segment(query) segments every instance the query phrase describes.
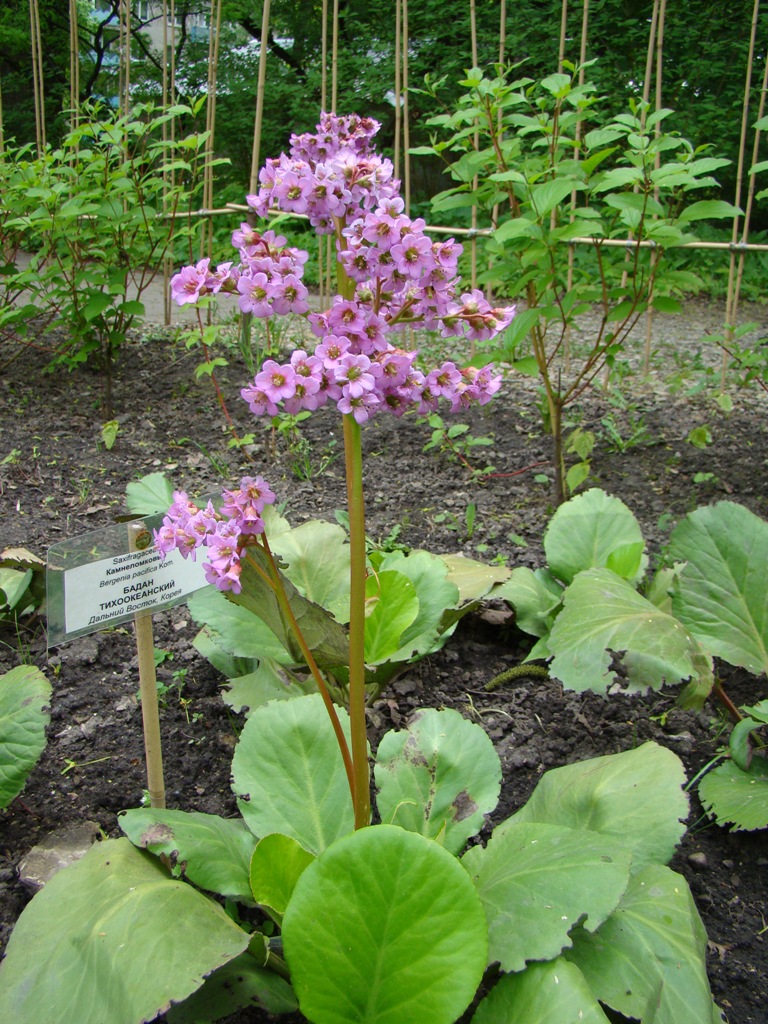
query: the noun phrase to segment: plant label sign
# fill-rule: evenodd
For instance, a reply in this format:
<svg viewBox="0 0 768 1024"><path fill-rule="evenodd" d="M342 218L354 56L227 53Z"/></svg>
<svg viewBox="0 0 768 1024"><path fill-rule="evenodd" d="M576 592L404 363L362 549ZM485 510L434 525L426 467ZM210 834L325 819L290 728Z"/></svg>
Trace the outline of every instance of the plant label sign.
<svg viewBox="0 0 768 1024"><path fill-rule="evenodd" d="M155 549L152 540L152 529L161 524L162 515L142 518L145 529L139 534L138 545L142 550L129 550L129 533L125 525L98 530L51 547L48 553L47 575L48 643L53 646L92 632L130 620L139 612L151 612L181 603L193 592L207 586L201 559L196 562L183 558L177 550L162 558Z"/></svg>

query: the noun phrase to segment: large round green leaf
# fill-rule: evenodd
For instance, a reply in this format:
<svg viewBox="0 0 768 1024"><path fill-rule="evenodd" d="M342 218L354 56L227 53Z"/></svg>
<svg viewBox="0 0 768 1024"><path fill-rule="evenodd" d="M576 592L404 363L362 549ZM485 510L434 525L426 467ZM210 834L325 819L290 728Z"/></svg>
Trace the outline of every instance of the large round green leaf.
<svg viewBox="0 0 768 1024"><path fill-rule="evenodd" d="M233 788L243 817L254 834L262 836L275 832L290 836L308 851L318 854L336 839L352 831L354 819L350 790L338 744L321 697L316 693L289 701L275 701L256 709L248 719L240 735L232 763ZM349 717L342 708L336 709L349 743Z"/></svg>
<svg viewBox="0 0 768 1024"><path fill-rule="evenodd" d="M609 1024L608 1018L604 1014L584 977L576 966L561 958L550 962L530 964L522 973L503 976L479 1005L472 1019L472 1024Z"/></svg>
<svg viewBox="0 0 768 1024"><path fill-rule="evenodd" d="M699 795L704 809L715 817L720 825L732 824L731 831L762 829L768 827L768 780L762 772L757 770L744 771L730 760L708 772L698 784Z"/></svg>
<svg viewBox="0 0 768 1024"><path fill-rule="evenodd" d="M284 664L291 664L292 659L268 625L250 611L230 601L217 589L212 587L199 590L188 598L188 607L191 615L198 624L205 625L212 634L212 640L236 658L274 659Z"/></svg>
<svg viewBox="0 0 768 1024"><path fill-rule="evenodd" d="M685 783L685 774L679 758L668 749L650 742L632 750L583 761L550 770L542 778L524 807L494 831L495 836L515 822L542 822L592 830L615 837L632 850L632 870L636 871L650 863L668 863L685 828L682 820L688 815L688 799L682 788Z"/></svg>
<svg viewBox="0 0 768 1024"><path fill-rule="evenodd" d="M678 620L658 608L641 595L625 580L610 570L597 568L579 572L564 594L564 605L555 621L547 641L548 649L554 656L549 671L569 689L605 693L610 685L616 681L616 673L611 669L614 653L623 653L622 666L627 674L620 683L627 692L635 692L661 688L664 683L675 684L694 675L697 671L695 643Z"/></svg>
<svg viewBox="0 0 768 1024"><path fill-rule="evenodd" d="M301 1011L316 1024L451 1024L468 1006L481 979L487 958L487 934L483 911L471 881L457 860L434 842L392 826L382 825L360 830L330 846L300 877L283 921L284 948Z"/></svg>
<svg viewBox="0 0 768 1024"><path fill-rule="evenodd" d="M236 899L250 899L249 870L250 861L258 840L240 819L225 819L215 815L171 809L139 808L123 812L119 818L120 827L134 844L157 855L165 854L174 866L174 874L183 874L200 888Z"/></svg>
<svg viewBox="0 0 768 1024"><path fill-rule="evenodd" d="M561 505L553 517L545 533L543 541L549 569L559 579L569 584L579 572L589 568L609 568L625 579L635 582L641 577L647 560L643 554L644 544L639 524L632 513L623 502L597 488L593 488Z"/></svg>
<svg viewBox="0 0 768 1024"><path fill-rule="evenodd" d="M340 525L321 520L311 520L295 528L283 532L276 538L269 532L271 548L287 565L283 570L285 574L306 598L330 611L338 622L345 623L349 621L349 580L350 552L347 534Z"/></svg>
<svg viewBox="0 0 768 1024"><path fill-rule="evenodd" d="M50 718L46 708L51 692L50 684L40 670L30 665L21 665L0 676L0 808L5 807L19 794L45 746L46 741L45 730Z"/></svg>
<svg viewBox="0 0 768 1024"><path fill-rule="evenodd" d="M649 1005L654 1004L653 1024L680 1024L684 1022L710 1022L713 1018L713 1004L706 973L706 934L685 879L662 865L651 865L634 876L618 908L597 932L591 935L581 930L574 937L574 948L565 955L581 969L599 1000L629 1017L645 1020Z"/></svg>
<svg viewBox="0 0 768 1024"><path fill-rule="evenodd" d="M24 910L11 936L5 960L0 967L0 1020L19 1024L142 1024L201 987L204 977L242 953L248 945L249 935L236 926L220 907L186 883L172 880L157 859L134 848L126 838L98 843L79 861L56 874Z"/></svg>
<svg viewBox="0 0 768 1024"><path fill-rule="evenodd" d="M768 523L740 505L730 502L721 502L715 505L698 509L685 518L674 530L670 539L670 556L686 563L673 596L673 611L712 654L756 674L768 671Z"/></svg>
<svg viewBox="0 0 768 1024"><path fill-rule="evenodd" d="M520 971L529 960L552 959L571 943L569 933L583 917L586 928L593 932L617 906L629 880L631 853L618 840L586 830L538 823L512 824L491 838L486 848L472 847L462 860L477 888L487 916L489 933L489 963L499 962L504 971Z"/></svg>
<svg viewBox="0 0 768 1024"><path fill-rule="evenodd" d="M407 730L389 732L381 739L376 756L375 779L379 790L377 804L382 820L439 840L447 849L456 854L462 850L468 838L480 831L486 815L496 807L500 787L501 765L492 743L482 728L465 720L456 710L430 710L417 712Z"/></svg>

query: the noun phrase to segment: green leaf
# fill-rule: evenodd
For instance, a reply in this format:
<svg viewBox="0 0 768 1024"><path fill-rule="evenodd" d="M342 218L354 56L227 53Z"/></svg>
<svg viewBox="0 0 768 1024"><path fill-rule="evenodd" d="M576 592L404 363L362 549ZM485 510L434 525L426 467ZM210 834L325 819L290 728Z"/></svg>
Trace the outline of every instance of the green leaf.
<svg viewBox="0 0 768 1024"><path fill-rule="evenodd" d="M135 316L143 317L145 314L145 306L141 301L135 300L129 300L120 304L119 311L126 316L136 317Z"/></svg>
<svg viewBox="0 0 768 1024"><path fill-rule="evenodd" d="M403 573L391 570L370 574L366 581L365 665L381 664L391 659L400 648L403 632L415 621L419 610L419 602L414 584Z"/></svg>
<svg viewBox="0 0 768 1024"><path fill-rule="evenodd" d="M538 225L526 216L521 216L507 220L495 230L493 237L497 242L505 242L516 238L533 236L538 231Z"/></svg>
<svg viewBox="0 0 768 1024"><path fill-rule="evenodd" d="M240 820L221 818L215 815L171 809L138 808L125 811L119 816L118 822L122 830L135 846L149 850L156 855L165 854L173 866L173 874L177 877L183 875L200 888L239 900L250 899L249 870L250 860L258 840Z"/></svg>
<svg viewBox="0 0 768 1024"><path fill-rule="evenodd" d="M46 744L45 730L50 720L47 707L51 694L51 685L39 669L30 665L21 665L0 676L0 808L6 807L22 790L27 778L37 762Z"/></svg>
<svg viewBox="0 0 768 1024"><path fill-rule="evenodd" d="M463 863L478 890L488 920L489 942L489 965L498 961L503 971L521 971L529 960L551 959L572 943L569 934L577 923L585 917L584 926L593 932L616 907L627 886L630 874L631 852L620 840L580 828L512 820L495 831L486 848L475 846L464 855Z"/></svg>
<svg viewBox="0 0 768 1024"><path fill-rule="evenodd" d="M108 452L113 447L119 431L119 423L116 419L105 422L102 426L101 433L102 440Z"/></svg>
<svg viewBox="0 0 768 1024"><path fill-rule="evenodd" d="M172 1006L166 1015L169 1024L209 1024L242 1009L262 1010L271 1015L288 1014L298 1009L298 1003L288 982L272 971L258 966L253 956L246 952L212 973L205 981L201 988L181 1004Z"/></svg>
<svg viewBox="0 0 768 1024"><path fill-rule="evenodd" d="M705 810L714 816L720 825L732 824L731 831L756 830L768 827L768 779L762 770L744 771L730 760L707 773L698 784L699 797Z"/></svg>
<svg viewBox="0 0 768 1024"><path fill-rule="evenodd" d="M685 879L666 867L652 864L634 875L618 908L593 936L580 929L575 935L573 948L566 957L579 967L599 1001L630 1017L646 1020L649 1005L654 1005L653 1024L679 1024L683 1021L710 1022L713 1018L713 1004L706 973L706 934Z"/></svg>
<svg viewBox="0 0 768 1024"><path fill-rule="evenodd" d="M682 312L683 309L682 305L678 300L668 296L655 296L652 301L652 307L660 312L667 314L674 314Z"/></svg>
<svg viewBox="0 0 768 1024"><path fill-rule="evenodd" d="M408 553L397 551L386 554L379 567L379 572L394 570L408 577L413 584L418 601L418 614L401 634L398 650L391 656L391 660L406 660L416 655L424 655L440 648L450 634L444 632L441 625L445 612L458 606L460 597L458 587L448 577L448 566L443 559L426 551L416 550Z"/></svg>
<svg viewBox="0 0 768 1024"><path fill-rule="evenodd" d="M253 897L256 902L273 910L278 914L284 914L298 880L303 872L316 858L306 850L292 837L274 833L262 838L253 853L250 866L250 884Z"/></svg>
<svg viewBox="0 0 768 1024"><path fill-rule="evenodd" d="M681 821L688 815L688 800L682 788L685 782L685 774L679 758L669 750L650 742L629 751L587 760L548 771L542 778L525 806L495 830L494 836L514 822L541 822L588 829L614 837L633 850L633 872L650 863L668 863L685 828Z"/></svg>
<svg viewBox="0 0 768 1024"><path fill-rule="evenodd" d="M572 465L568 470L566 476L566 486L569 493L573 493L585 482L589 475L591 470L591 463L586 460Z"/></svg>
<svg viewBox="0 0 768 1024"><path fill-rule="evenodd" d="M610 1024L580 970L561 956L550 963L532 963L521 973L503 976L479 1005L472 1019L472 1024L590 1024Z"/></svg>
<svg viewBox="0 0 768 1024"><path fill-rule="evenodd" d="M346 623L349 619L349 580L350 550L346 532L340 525L321 520L312 520L274 536L270 530L268 534L272 551L288 564L282 570L304 597L328 610L339 623Z"/></svg>
<svg viewBox="0 0 768 1024"><path fill-rule="evenodd" d="M85 305L82 312L83 316L86 321L91 321L95 319L112 305L112 299L111 295L98 293L92 296Z"/></svg>
<svg viewBox="0 0 768 1024"><path fill-rule="evenodd" d="M233 603L214 587L207 587L195 592L188 600L188 608L193 619L200 624L205 623L205 632L218 647L236 657L263 660L272 659L283 665L294 664L293 660L267 624L249 610Z"/></svg>
<svg viewBox="0 0 768 1024"><path fill-rule="evenodd" d="M336 738L320 695L313 694L285 702L272 702L253 711L241 732L232 763L233 788L245 822L254 834L262 836L275 832L290 836L311 853L318 854L338 838L351 831L354 824L353 808L346 774ZM336 709L349 744L349 717L341 707Z"/></svg>
<svg viewBox="0 0 768 1024"><path fill-rule="evenodd" d="M371 1024L388 1021L417 1021L421 1024L452 1024L470 1003L484 972L487 955L487 932L482 907L470 879L457 860L436 843L393 826L381 825L356 831L328 848L300 877L283 921L284 950L302 1013L316 1024Z"/></svg>
<svg viewBox="0 0 768 1024"><path fill-rule="evenodd" d="M316 685L310 674L303 679L285 671L278 660L263 657L255 670L242 676L233 675L228 678L222 690L222 697L226 704L237 713L248 713L272 700L289 700L304 695L316 692Z"/></svg>
<svg viewBox="0 0 768 1024"><path fill-rule="evenodd" d="M565 592L563 607L554 624L548 640L549 651L554 657L550 665L550 673L561 681L566 688L604 693L619 679L613 667L616 655L623 654L620 685L628 692L643 692L650 688L658 689L665 684L675 684L696 674L694 661L695 645L678 619L662 611L633 589L628 582L608 569L593 569L580 572Z"/></svg>
<svg viewBox="0 0 768 1024"><path fill-rule="evenodd" d="M558 205L571 196L573 191L583 190L585 187L584 183L574 178L557 179L533 186L531 190L530 201L537 217L540 220L549 215Z"/></svg>
<svg viewBox="0 0 768 1024"><path fill-rule="evenodd" d="M173 485L163 473L158 472L146 475L137 481L132 481L127 484L126 491L126 501L129 511L137 516L148 515L167 511L173 502Z"/></svg>
<svg viewBox="0 0 768 1024"><path fill-rule="evenodd" d="M702 200L693 203L682 211L677 220L678 225L705 219L715 219L732 218L739 215L742 211L736 206L721 200Z"/></svg>
<svg viewBox="0 0 768 1024"><path fill-rule="evenodd" d="M643 539L638 522L624 503L597 488L593 488L561 505L553 517L545 533L543 541L549 567L553 575L567 583L571 582L578 572L585 569L607 567L612 552L630 545L638 545L642 553ZM641 554L625 578L633 582L642 577L646 559Z"/></svg>
<svg viewBox="0 0 768 1024"><path fill-rule="evenodd" d="M458 606L462 607L480 600L493 591L496 586L508 578L511 571L503 566L494 566L456 554L440 555L441 560L448 566L448 580L457 587L459 592Z"/></svg>
<svg viewBox="0 0 768 1024"><path fill-rule="evenodd" d="M265 552L259 545L249 548L248 559L243 562L240 580L242 588L240 594L226 593L227 600L261 618L278 639L295 664L303 664L303 657L291 619L281 606L271 581L271 567ZM319 667L337 667L348 664L348 641L346 631L326 609L302 596L285 574L280 572L282 583L295 620Z"/></svg>
<svg viewBox="0 0 768 1024"><path fill-rule="evenodd" d="M389 731L382 739L376 755L375 778L379 791L377 805L382 820L438 840L451 852L458 854L471 836L476 835L482 827L485 815L492 812L498 801L501 773L500 762L492 743L483 729L464 719L457 711L428 709L415 714L406 731Z"/></svg>
<svg viewBox="0 0 768 1024"><path fill-rule="evenodd" d="M241 954L247 948L250 936L233 923L221 908L185 882L172 880L157 859L135 849L126 838L98 843L80 860L56 874L25 908L10 938L6 958L0 966L0 1019L18 1024L40 1024L42 1012L47 1024L136 1024L153 1019L175 1002L180 1002L201 986L205 976Z"/></svg>
<svg viewBox="0 0 768 1024"><path fill-rule="evenodd" d="M768 524L744 507L731 502L721 502L716 505L697 509L678 524L671 536L669 551L673 560L686 562L673 595L674 612L689 630L713 655L756 674L768 671Z"/></svg>
<svg viewBox="0 0 768 1024"><path fill-rule="evenodd" d="M515 623L519 629L538 637L546 636L550 632L557 610L561 604L564 591L562 587L546 569L531 570L527 567L521 566L513 569L510 578L495 591L494 596L507 601L512 605L515 613Z"/></svg>

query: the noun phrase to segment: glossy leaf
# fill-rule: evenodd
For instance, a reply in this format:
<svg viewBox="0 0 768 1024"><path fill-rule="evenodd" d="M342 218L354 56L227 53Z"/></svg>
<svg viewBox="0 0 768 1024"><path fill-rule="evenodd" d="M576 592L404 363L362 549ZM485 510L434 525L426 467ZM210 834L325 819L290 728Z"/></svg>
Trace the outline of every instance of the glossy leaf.
<svg viewBox="0 0 768 1024"><path fill-rule="evenodd" d="M686 562L673 595L674 612L692 633L713 655L756 674L768 671L768 524L741 505L730 502L721 503L697 509L677 525L670 538L670 554L673 559Z"/></svg>
<svg viewBox="0 0 768 1024"><path fill-rule="evenodd" d="M605 693L612 684L617 683L628 692L643 692L650 688L659 690L663 684L675 684L696 674L697 668L694 658L697 648L677 618L662 611L637 592L628 582L607 568L581 571L564 593L563 607L555 621L547 641L549 652L554 656L549 671L569 689ZM615 672L614 661L617 654L623 654L621 678Z"/></svg>
<svg viewBox="0 0 768 1024"><path fill-rule="evenodd" d="M174 876L183 875L200 888L236 899L250 899L249 870L250 861L258 840L239 819L225 819L215 815L171 809L138 808L123 812L118 819L121 829L134 845L158 855L165 854L172 863Z"/></svg>
<svg viewBox="0 0 768 1024"><path fill-rule="evenodd" d="M328 610L339 623L346 623L349 619L349 574L350 556L347 535L342 526L322 520L312 520L274 536L268 532L271 548L286 564L283 571L304 597Z"/></svg>
<svg viewBox="0 0 768 1024"><path fill-rule="evenodd" d="M553 575L569 584L579 571L591 568L609 567L611 556L621 551L621 576L635 583L641 576L647 560L643 554L643 540L639 525L633 514L623 502L597 488L593 488L561 505L553 517L545 533L543 542L549 568ZM634 558L629 560L627 556L627 545L634 551Z"/></svg>
<svg viewBox="0 0 768 1024"><path fill-rule="evenodd" d="M516 626L521 630L537 637L546 636L550 631L555 619L555 614L561 603L564 592L563 588L546 569L532 570L524 565L513 569L510 578L495 590L494 596L510 602L514 610Z"/></svg>
<svg viewBox="0 0 768 1024"><path fill-rule="evenodd" d="M763 770L751 769L745 772L730 760L707 773L698 784L699 797L705 810L716 818L720 825L731 825L731 831L754 830L768 827L768 778Z"/></svg>
<svg viewBox="0 0 768 1024"><path fill-rule="evenodd" d="M599 1000L629 1017L646 1020L648 1005L654 1005L653 1024L679 1024L683 1021L708 1022L713 1019L713 1004L706 973L706 934L685 879L666 867L651 864L634 876L618 908L594 935L579 929L567 958L578 966Z"/></svg>
<svg viewBox="0 0 768 1024"><path fill-rule="evenodd" d="M441 638L443 616L447 610L456 608L459 602L459 591L457 585L448 579L448 567L443 559L426 551L412 551L406 556L403 552L395 551L386 555L379 567L379 571L393 569L407 576L413 583L418 600L418 611L416 617L405 629L400 638L400 649L393 655L393 660L403 661L416 655L423 655L439 648L447 637Z"/></svg>
<svg viewBox="0 0 768 1024"><path fill-rule="evenodd" d="M609 1024L609 1020L600 1007L585 978L575 965L561 957L546 963L532 963L521 973L504 975L479 1005L472 1019L472 1024L582 1024Z"/></svg>
<svg viewBox="0 0 768 1024"><path fill-rule="evenodd" d="M289 836L273 833L260 840L252 856L250 866L250 884L253 897L256 902L271 909L279 914L284 914L296 884L303 871L314 861L315 857Z"/></svg>
<svg viewBox="0 0 768 1024"><path fill-rule="evenodd" d="M685 783L685 774L679 758L668 749L650 742L629 751L586 760L547 771L524 807L496 829L495 836L515 822L541 822L587 829L614 837L633 850L632 870L636 871L650 863L668 863L685 829L682 821L688 815L688 799L682 788Z"/></svg>
<svg viewBox="0 0 768 1024"><path fill-rule="evenodd" d="M320 696L315 694L289 701L272 702L253 711L241 732L232 763L233 788L243 817L254 834L264 836L275 832L290 836L308 851L316 854L353 829L354 819L350 791L341 756L331 724ZM349 719L345 711L339 707L337 711L349 743Z"/></svg>
<svg viewBox="0 0 768 1024"><path fill-rule="evenodd" d="M582 828L512 821L497 829L486 848L473 847L464 855L463 862L477 888L487 916L489 935L489 963L499 962L504 971L521 971L528 960L551 959L572 943L568 934L583 917L586 928L593 932L616 907L627 886L630 873L631 851L617 839Z"/></svg>
<svg viewBox="0 0 768 1024"><path fill-rule="evenodd" d="M376 665L393 659L400 647L402 634L414 621L418 615L419 601L414 583L402 573L392 570L373 573L366 579L365 657L365 664Z"/></svg>
<svg viewBox="0 0 768 1024"><path fill-rule="evenodd" d="M316 1024L368 1024L417 1020L421 1024L452 1024L469 1004L483 975L487 957L486 926L481 904L468 875L455 858L433 841L392 826L381 825L357 831L333 844L301 875L283 921L284 950L302 1013Z"/></svg>
<svg viewBox="0 0 768 1024"><path fill-rule="evenodd" d="M214 587L200 589L188 598L188 608L194 620L205 627L212 641L225 651L237 658L273 659L283 664L292 664L292 658L267 624L248 610L233 603Z"/></svg>
<svg viewBox="0 0 768 1024"><path fill-rule="evenodd" d="M24 910L10 938L6 958L0 966L0 1020L23 1024L65 1024L143 1024L200 988L206 975L243 953L250 936L235 925L219 906L184 882L171 880L162 865L150 855L135 849L126 838L96 844L81 860L56 874Z"/></svg>
<svg viewBox="0 0 768 1024"><path fill-rule="evenodd" d="M456 854L462 850L468 839L481 829L485 816L496 807L500 787L501 765L492 743L482 728L465 720L457 711L428 709L416 713L407 730L388 732L381 740L376 755L375 780L379 790L377 804L382 820L439 840L447 849Z"/></svg>
<svg viewBox="0 0 768 1024"><path fill-rule="evenodd" d="M46 744L45 729L51 719L47 709L52 687L39 669L30 665L21 665L0 676L0 808L6 807L22 790L27 778L37 762Z"/></svg>

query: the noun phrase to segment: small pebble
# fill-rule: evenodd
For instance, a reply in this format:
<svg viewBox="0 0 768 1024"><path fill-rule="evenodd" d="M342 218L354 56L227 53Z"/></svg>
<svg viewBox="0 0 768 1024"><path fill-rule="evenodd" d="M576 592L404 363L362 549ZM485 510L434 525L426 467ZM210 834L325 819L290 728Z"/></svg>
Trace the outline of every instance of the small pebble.
<svg viewBox="0 0 768 1024"><path fill-rule="evenodd" d="M705 871L708 867L708 861L705 853L701 852L692 852L687 859L689 864L697 871Z"/></svg>
<svg viewBox="0 0 768 1024"><path fill-rule="evenodd" d="M730 870L734 868L735 864L734 860L729 859L725 859L722 863L724 868Z"/></svg>

